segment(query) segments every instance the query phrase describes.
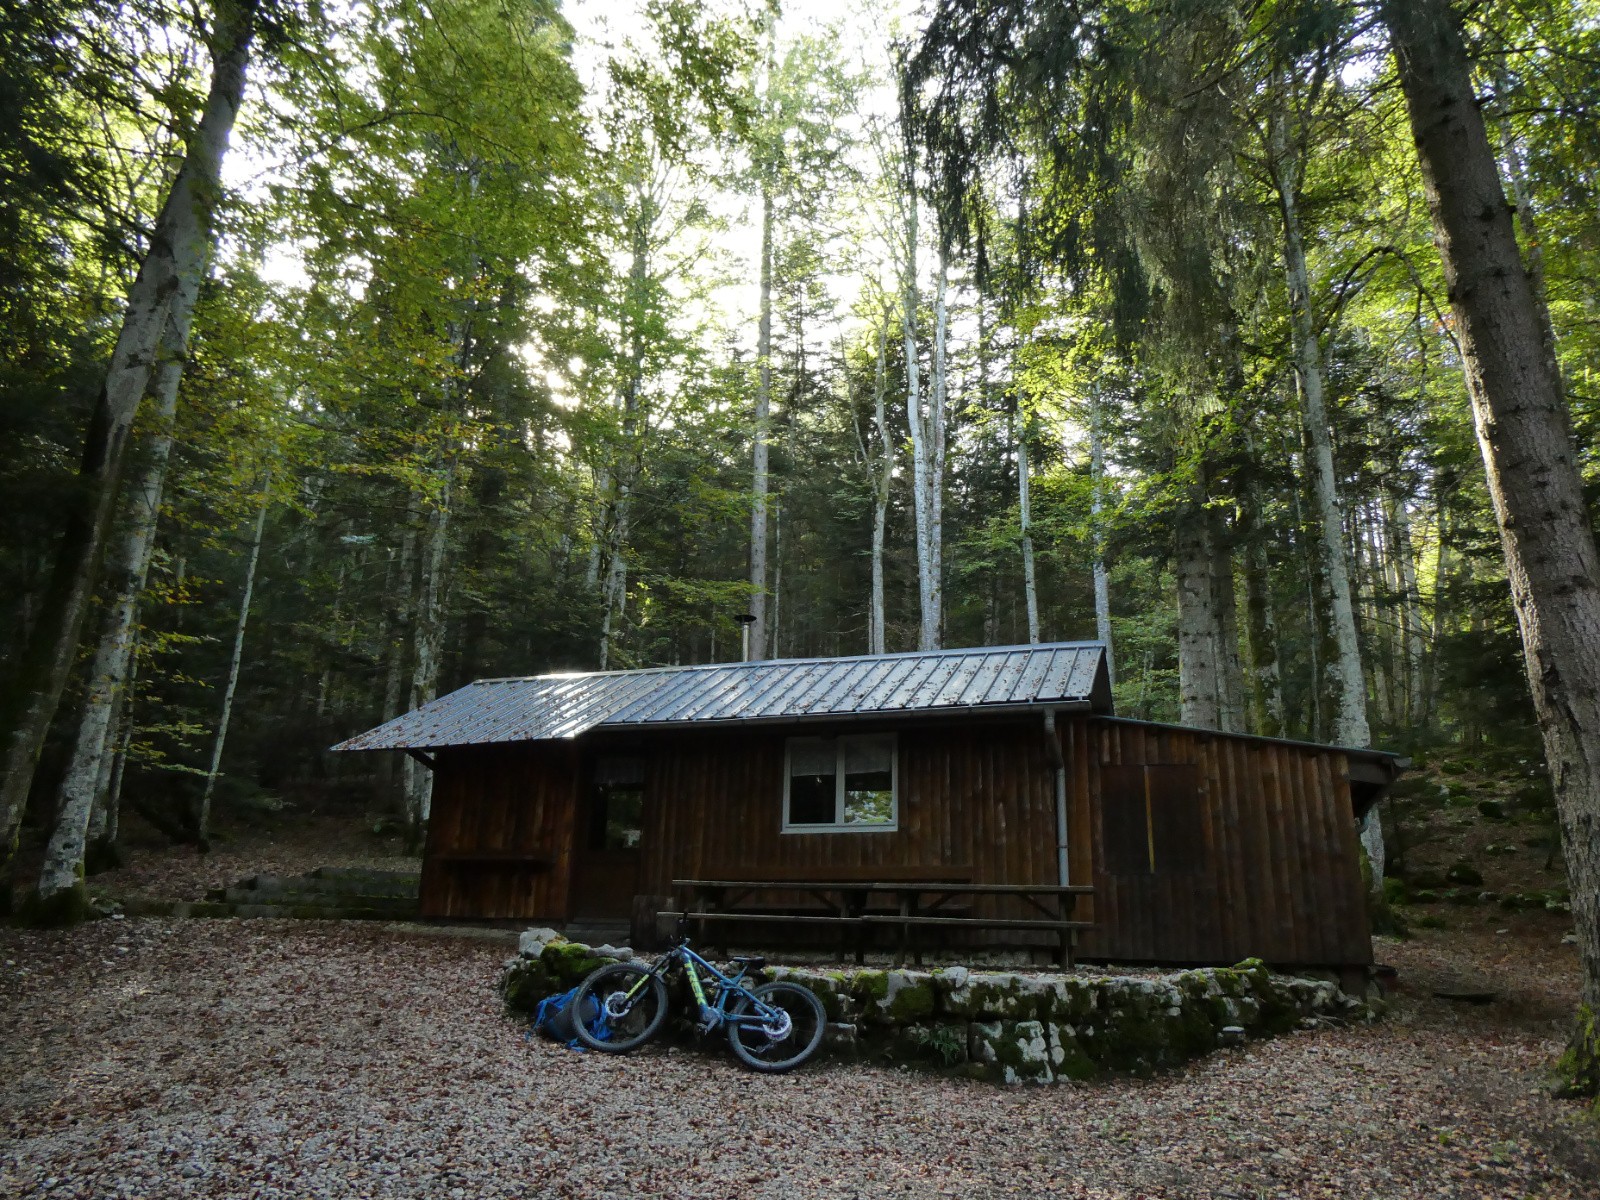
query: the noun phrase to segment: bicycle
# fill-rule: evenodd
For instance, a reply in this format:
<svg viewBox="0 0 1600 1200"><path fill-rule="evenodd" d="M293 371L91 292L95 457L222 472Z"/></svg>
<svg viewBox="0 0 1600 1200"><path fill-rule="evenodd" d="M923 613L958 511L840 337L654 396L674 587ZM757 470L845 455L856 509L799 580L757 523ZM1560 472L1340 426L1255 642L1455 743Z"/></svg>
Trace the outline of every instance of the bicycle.
<svg viewBox="0 0 1600 1200"><path fill-rule="evenodd" d="M578 1040L587 1048L610 1054L626 1053L648 1042L663 1026L668 1010L667 973L676 966L684 972L698 1007L701 1034L724 1028L733 1052L752 1069L772 1074L791 1070L808 1060L819 1047L827 1023L822 1005L813 992L793 982L777 981L750 988L743 981L748 973L765 967L764 957L736 956L730 960L740 968L734 976L725 974L691 949L683 936L649 968L637 963L613 963L596 969L579 986L571 1002L574 1012L595 1012L601 1020L575 1022Z"/></svg>

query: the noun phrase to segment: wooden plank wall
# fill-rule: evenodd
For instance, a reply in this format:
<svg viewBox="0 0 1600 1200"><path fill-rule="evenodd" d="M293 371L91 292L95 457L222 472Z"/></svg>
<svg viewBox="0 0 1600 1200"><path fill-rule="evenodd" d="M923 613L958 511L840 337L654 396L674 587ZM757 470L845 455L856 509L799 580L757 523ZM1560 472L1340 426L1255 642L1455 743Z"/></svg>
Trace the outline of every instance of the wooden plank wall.
<svg viewBox="0 0 1600 1200"><path fill-rule="evenodd" d="M1362 894L1345 759L1338 752L1207 732L1089 718L1078 721L1073 748L1077 771L1075 808L1089 818L1094 846L1097 928L1082 939L1083 955L1113 960L1179 963L1230 962L1256 955L1274 964L1335 965L1371 962L1370 939ZM1155 871L1144 874L1112 874L1105 869L1103 807L1118 800L1100 792L1101 765L1192 764L1200 769L1199 830L1205 846L1193 870L1164 869L1158 852Z"/></svg>
<svg viewBox="0 0 1600 1200"><path fill-rule="evenodd" d="M562 921L566 918L577 782L575 748L569 743L534 743L442 750L436 756L434 788L421 885L421 916ZM529 864L510 861L448 861L448 856L476 853L536 856L544 861Z"/></svg>
<svg viewBox="0 0 1600 1200"><path fill-rule="evenodd" d="M1040 721L946 724L899 730L899 807L897 831L799 834L781 832L785 732L687 733L656 741L647 752L651 760L640 883L641 893L670 895L672 878L728 878L773 877L871 878L884 868L936 878L943 872L960 872L972 882L1054 883L1056 879L1054 780ZM1086 879L1091 866L1086 813L1080 818L1073 869ZM983 898L975 911L1033 916L1021 900ZM772 900L794 903L793 894Z"/></svg>
<svg viewBox="0 0 1600 1200"><path fill-rule="evenodd" d="M1335 751L1145 724L1075 716L1059 724L1067 764L1072 883L1093 883L1097 894L1077 914L1098 924L1080 944L1084 956L1114 961L1223 964L1254 955L1276 964L1337 965L1372 961L1344 757ZM649 759L638 893L669 897L673 878L823 877L828 880L958 873L976 883L1055 883L1056 877L1053 773L1038 719L987 723L949 722L899 729L899 829L888 833L785 834L781 831L785 730L691 731L629 739L625 748ZM608 749L605 739L473 748L439 753L421 908L426 916L563 920L567 910L580 756ZM1145 874L1110 874L1105 867L1100 765L1193 765L1200 777L1199 814L1172 822L1172 829L1198 829L1203 847ZM442 856L478 850L544 854L547 866L448 862ZM981 898L971 911L992 915L1033 916L1020 899Z"/></svg>

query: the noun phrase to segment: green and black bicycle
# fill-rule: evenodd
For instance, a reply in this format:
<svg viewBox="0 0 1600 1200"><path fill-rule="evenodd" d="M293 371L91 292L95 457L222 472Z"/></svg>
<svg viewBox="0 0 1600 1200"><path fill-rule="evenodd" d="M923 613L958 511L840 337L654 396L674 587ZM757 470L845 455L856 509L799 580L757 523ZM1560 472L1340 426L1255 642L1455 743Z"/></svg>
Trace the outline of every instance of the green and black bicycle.
<svg viewBox="0 0 1600 1200"><path fill-rule="evenodd" d="M733 957L738 972L728 976L691 949L683 937L648 968L640 963L612 963L595 970L581 983L571 1002L574 1013L595 1013L596 1020L574 1022L578 1040L588 1048L605 1053L626 1053L646 1043L663 1028L669 1007L667 978L675 969L683 972L698 1006L699 1028L703 1034L724 1028L734 1053L754 1070L775 1073L791 1070L811 1058L820 1044L827 1024L823 1007L813 992L795 983L779 981L747 987L745 975L763 969L766 960L751 956Z"/></svg>

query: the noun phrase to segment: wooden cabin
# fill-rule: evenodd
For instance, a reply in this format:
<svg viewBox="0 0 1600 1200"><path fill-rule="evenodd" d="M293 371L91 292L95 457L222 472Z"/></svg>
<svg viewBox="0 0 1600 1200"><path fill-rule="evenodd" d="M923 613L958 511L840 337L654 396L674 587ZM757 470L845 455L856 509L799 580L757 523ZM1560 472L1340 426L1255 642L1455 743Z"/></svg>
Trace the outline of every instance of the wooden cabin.
<svg viewBox="0 0 1600 1200"><path fill-rule="evenodd" d="M552 924L642 921L673 904L673 879L910 880L1093 885L1075 915L1093 923L1079 940L1079 956L1106 961L1184 964L1230 963L1256 955L1275 965L1358 966L1372 961L1358 855L1358 823L1402 765L1394 755L1120 719L1113 715L1104 648L1092 642L823 659L783 660L478 681L335 748L406 750L435 772L420 895L424 917ZM980 897L972 906L1002 915L1015 898Z"/></svg>

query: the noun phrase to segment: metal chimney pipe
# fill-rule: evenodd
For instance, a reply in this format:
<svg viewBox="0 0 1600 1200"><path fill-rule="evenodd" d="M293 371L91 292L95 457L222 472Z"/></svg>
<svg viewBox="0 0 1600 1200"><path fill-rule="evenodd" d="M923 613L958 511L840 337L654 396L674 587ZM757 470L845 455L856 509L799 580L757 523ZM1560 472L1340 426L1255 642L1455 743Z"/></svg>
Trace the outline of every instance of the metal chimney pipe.
<svg viewBox="0 0 1600 1200"><path fill-rule="evenodd" d="M741 626L741 662L750 662L750 630L757 618L753 614L745 613L734 617Z"/></svg>

